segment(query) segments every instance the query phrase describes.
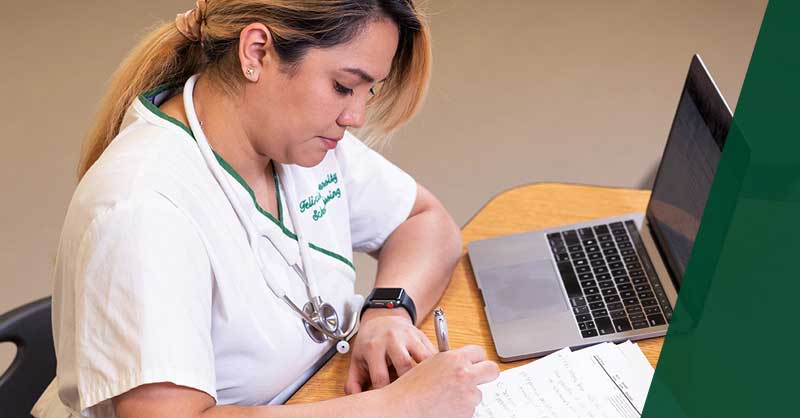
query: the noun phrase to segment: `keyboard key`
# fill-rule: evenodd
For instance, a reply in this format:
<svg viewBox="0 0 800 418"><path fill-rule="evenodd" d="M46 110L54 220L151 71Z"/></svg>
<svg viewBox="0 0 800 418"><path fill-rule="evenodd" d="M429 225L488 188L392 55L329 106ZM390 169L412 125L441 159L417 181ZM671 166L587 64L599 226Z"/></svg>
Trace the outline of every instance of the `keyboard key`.
<svg viewBox="0 0 800 418"><path fill-rule="evenodd" d="M588 264L588 261L584 259L580 259L578 260L574 260L573 264L576 266L583 266Z"/></svg>
<svg viewBox="0 0 800 418"><path fill-rule="evenodd" d="M585 248L585 251L588 253L597 253L601 250L600 249L597 245L590 245Z"/></svg>
<svg viewBox="0 0 800 418"><path fill-rule="evenodd" d="M623 308L623 304L618 302L614 302L616 303L611 303L607 305L607 309L610 311L615 311L624 309Z"/></svg>
<svg viewBox="0 0 800 418"><path fill-rule="evenodd" d="M602 243L603 242L610 241L612 240L612 236L610 235L602 235L598 237L598 241Z"/></svg>
<svg viewBox="0 0 800 418"><path fill-rule="evenodd" d="M602 290L602 294L605 296L610 295L615 295L617 294L617 290L614 288L607 288Z"/></svg>
<svg viewBox="0 0 800 418"><path fill-rule="evenodd" d="M591 330L585 330L581 331L581 334L583 338L589 338L593 337L598 336L598 331L594 329L589 329Z"/></svg>
<svg viewBox="0 0 800 418"><path fill-rule="evenodd" d="M635 290L638 292L650 291L650 287L649 284L645 283L646 284L638 284L635 286Z"/></svg>
<svg viewBox="0 0 800 418"><path fill-rule="evenodd" d="M591 295L586 297L586 301L592 303L590 302L594 302L602 300L602 297L598 294L594 295Z"/></svg>
<svg viewBox="0 0 800 418"><path fill-rule="evenodd" d="M575 252L583 250L582 249L581 245L577 244L579 245L572 245L568 246L568 250L571 252Z"/></svg>
<svg viewBox="0 0 800 418"><path fill-rule="evenodd" d="M583 296L577 278L573 269L569 262L558 262L557 265L563 283L568 295L570 298Z"/></svg>
<svg viewBox="0 0 800 418"><path fill-rule="evenodd" d="M634 301L636 302L635 304L631 304L626 306L626 310L629 314L629 315L633 313L641 313L643 309L642 308L638 303L638 301Z"/></svg>
<svg viewBox="0 0 800 418"><path fill-rule="evenodd" d="M582 314L588 314L589 312L589 308L586 306L579 306L574 308L573 309L573 313L577 315Z"/></svg>
<svg viewBox="0 0 800 418"><path fill-rule="evenodd" d="M615 311L611 311L610 314L610 315L612 319L621 318L626 318L627 316L626 312L623 310L619 310Z"/></svg>
<svg viewBox="0 0 800 418"><path fill-rule="evenodd" d="M603 254L607 256L612 255L617 255L618 253L618 251L614 248L608 248L603 250Z"/></svg>
<svg viewBox="0 0 800 418"><path fill-rule="evenodd" d="M586 255L581 251L579 252L571 252L570 255L573 260L581 259L585 259L586 257Z"/></svg>
<svg viewBox="0 0 800 418"><path fill-rule="evenodd" d="M619 284L618 284L617 288L621 291L633 291L633 285L628 282L627 283ZM632 297L630 296L622 296L623 298L626 297Z"/></svg>
<svg viewBox="0 0 800 418"><path fill-rule="evenodd" d="M560 232L554 232L556 233L551 233L547 234L547 236L548 240L553 241L559 242L563 240L562 239Z"/></svg>
<svg viewBox="0 0 800 418"><path fill-rule="evenodd" d="M578 325L580 330L586 330L587 328L587 324L591 321L586 321L588 322L580 322Z"/></svg>
<svg viewBox="0 0 800 418"><path fill-rule="evenodd" d="M631 248L632 246L633 245L629 242L621 242L617 244L617 245L620 250L625 249Z"/></svg>
<svg viewBox="0 0 800 418"><path fill-rule="evenodd" d="M635 256L624 256L623 258L624 262L629 263L634 262L638 262L638 257L634 255Z"/></svg>
<svg viewBox="0 0 800 418"><path fill-rule="evenodd" d="M585 306L587 303L584 297L576 297L575 298L571 298L570 300L573 307L581 306Z"/></svg>
<svg viewBox="0 0 800 418"><path fill-rule="evenodd" d="M648 321L644 320L634 321L632 319L632 325L634 329L640 329L649 327Z"/></svg>
<svg viewBox="0 0 800 418"><path fill-rule="evenodd" d="M596 245L597 243L596 239L584 239L582 242L583 246L586 247Z"/></svg>
<svg viewBox="0 0 800 418"><path fill-rule="evenodd" d="M630 279L628 277L624 276L619 276L621 277L615 277L613 281L619 285L630 283Z"/></svg>
<svg viewBox="0 0 800 418"><path fill-rule="evenodd" d="M631 325L627 318L621 318L619 319L614 319L613 323L617 332L623 332L628 331L632 329Z"/></svg>
<svg viewBox="0 0 800 418"><path fill-rule="evenodd" d="M649 322L651 326L665 325L666 323L663 316L659 314L657 315L648 315L648 322Z"/></svg>
<svg viewBox="0 0 800 418"><path fill-rule="evenodd" d="M569 261L569 255L566 253L559 253L558 255L557 253L556 259L558 262L563 261Z"/></svg>
<svg viewBox="0 0 800 418"><path fill-rule="evenodd" d="M585 288L596 286L596 282L593 280L586 280L580 282L581 286Z"/></svg>
<svg viewBox="0 0 800 418"><path fill-rule="evenodd" d="M632 277L644 277L645 275L643 271L641 270L631 270L628 274Z"/></svg>
<svg viewBox="0 0 800 418"><path fill-rule="evenodd" d="M580 270L578 270L580 274L578 274L578 279L581 281L585 280L589 280L594 279L594 278L593 274L588 272L580 273ZM580 267L577 269L582 269L587 266L583 266L585 267Z"/></svg>
<svg viewBox="0 0 800 418"><path fill-rule="evenodd" d="M604 273L595 274L598 281L609 280L611 280L612 279L610 274Z"/></svg>
<svg viewBox="0 0 800 418"><path fill-rule="evenodd" d="M632 290L628 290L622 291L621 289L620 294L620 296L624 299L628 298L632 298L636 296L635 292Z"/></svg>
<svg viewBox="0 0 800 418"><path fill-rule="evenodd" d="M658 306L650 306L652 307L647 307L643 310L646 312L644 313L649 315L651 314L655 314L660 313L660 310Z"/></svg>
<svg viewBox="0 0 800 418"><path fill-rule="evenodd" d="M596 287L590 287L584 289L584 294L587 295L599 294L599 289ZM655 300L652 301L655 302Z"/></svg>
<svg viewBox="0 0 800 418"><path fill-rule="evenodd" d="M652 292L646 291L648 292L641 292L637 293L637 294L640 299L644 299L653 298L654 296ZM661 302L662 305L665 303Z"/></svg>
<svg viewBox="0 0 800 418"><path fill-rule="evenodd" d="M647 283L647 279L644 277L635 277L633 278L633 282L635 285L638 284Z"/></svg>
<svg viewBox="0 0 800 418"><path fill-rule="evenodd" d="M614 242L608 241L600 243L602 244L599 246L604 249L609 248L614 248L615 246Z"/></svg>
<svg viewBox="0 0 800 418"><path fill-rule="evenodd" d="M579 242L578 236L575 230L569 230L563 232L564 241L568 244L566 245L572 245L579 244L580 240Z"/></svg>
<svg viewBox="0 0 800 418"><path fill-rule="evenodd" d="M612 288L614 287L614 283L611 281L600 281L602 282L598 282L598 286L602 289L608 288Z"/></svg>
<svg viewBox="0 0 800 418"><path fill-rule="evenodd" d="M608 234L609 232L609 230L607 226L605 225L596 225L598 226L594 226L594 230L597 235Z"/></svg>
<svg viewBox="0 0 800 418"><path fill-rule="evenodd" d="M589 262L592 267L596 267L605 266L605 261L601 259L597 260L593 260Z"/></svg>
<svg viewBox="0 0 800 418"><path fill-rule="evenodd" d="M654 299L643 299L645 300L641 300L641 302L642 306L646 307L653 306L657 306L657 301Z"/></svg>
<svg viewBox="0 0 800 418"><path fill-rule="evenodd" d="M618 302L622 299L617 295L608 295L610 296L605 296L605 300L607 304L608 303Z"/></svg>
<svg viewBox="0 0 800 418"><path fill-rule="evenodd" d="M595 323L600 335L604 335L614 333L614 327L609 317L600 317L595 319Z"/></svg>
<svg viewBox="0 0 800 418"><path fill-rule="evenodd" d="M588 321L583 323L584 325L585 323L586 329L594 329L596 328L594 322L592 321Z"/></svg>
<svg viewBox="0 0 800 418"><path fill-rule="evenodd" d="M636 254L634 250L632 249L625 249L621 251L621 253L623 256L632 255Z"/></svg>
<svg viewBox="0 0 800 418"><path fill-rule="evenodd" d="M580 274L584 273L588 273L591 272L591 267L583 263L583 264L577 267L576 268L576 273ZM587 261L585 260L576 260L579 261Z"/></svg>
<svg viewBox="0 0 800 418"><path fill-rule="evenodd" d="M628 268L628 270L632 270L641 269L642 267L640 263L636 262L626 263L626 268Z"/></svg>
<svg viewBox="0 0 800 418"><path fill-rule="evenodd" d="M609 226L612 230L625 228L624 227L623 224L620 220L620 222L614 222L609 224Z"/></svg>
<svg viewBox="0 0 800 418"><path fill-rule="evenodd" d="M598 266L600 267L595 267L593 271L594 271L595 274L599 274L608 273L608 268L604 266Z"/></svg>
<svg viewBox="0 0 800 418"><path fill-rule="evenodd" d="M608 264L608 267L611 269L620 269L624 268L624 266L622 262L612 262Z"/></svg>
<svg viewBox="0 0 800 418"><path fill-rule="evenodd" d="M590 253L587 257L591 260L602 259L602 254L598 252L594 252L596 253Z"/></svg>
<svg viewBox="0 0 800 418"><path fill-rule="evenodd" d="M591 227L585 227L587 228L583 228L579 229L579 235L583 238L587 238L594 237L594 233Z"/></svg>
<svg viewBox="0 0 800 418"><path fill-rule="evenodd" d="M583 322L592 320L592 316L591 315L587 313L588 314L580 314L575 316L578 322Z"/></svg>
<svg viewBox="0 0 800 418"><path fill-rule="evenodd" d="M605 304L602 302L595 302L588 305L591 310L594 310L601 309L605 307Z"/></svg>
<svg viewBox="0 0 800 418"><path fill-rule="evenodd" d="M637 298L633 297L629 298L627 298L623 299L623 303L627 306L633 307L634 306L639 306L639 301Z"/></svg>
<svg viewBox="0 0 800 418"><path fill-rule="evenodd" d="M611 270L611 272L612 276L616 277L621 276L627 276L627 271L624 269L614 269L616 270Z"/></svg>
<svg viewBox="0 0 800 418"><path fill-rule="evenodd" d="M592 311L592 315L594 318L603 317L607 317L608 315L608 313L606 309L604 308L596 310L594 310Z"/></svg>
<svg viewBox="0 0 800 418"><path fill-rule="evenodd" d="M640 313L632 313L634 314L629 313L629 319L632 321L645 321L646 323L646 318L644 314Z"/></svg>

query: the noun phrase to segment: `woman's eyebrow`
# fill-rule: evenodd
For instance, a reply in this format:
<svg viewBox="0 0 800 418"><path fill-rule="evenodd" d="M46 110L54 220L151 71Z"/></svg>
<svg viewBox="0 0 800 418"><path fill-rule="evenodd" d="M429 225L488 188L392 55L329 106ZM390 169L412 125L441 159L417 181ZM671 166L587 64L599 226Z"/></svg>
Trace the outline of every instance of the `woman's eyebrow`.
<svg viewBox="0 0 800 418"><path fill-rule="evenodd" d="M341 70L358 76L363 80L368 83L374 83L375 81L374 77L373 77L361 69L359 68L354 68L346 67ZM386 79L382 80L380 81L382 82L386 80Z"/></svg>

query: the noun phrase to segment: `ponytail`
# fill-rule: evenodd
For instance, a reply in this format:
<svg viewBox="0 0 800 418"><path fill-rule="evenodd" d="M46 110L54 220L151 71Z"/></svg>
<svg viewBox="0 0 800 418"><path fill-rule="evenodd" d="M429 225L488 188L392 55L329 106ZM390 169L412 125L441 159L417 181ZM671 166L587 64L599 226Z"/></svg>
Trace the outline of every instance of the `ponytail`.
<svg viewBox="0 0 800 418"><path fill-rule="evenodd" d="M163 84L183 83L193 74L201 70L205 64L202 50L199 43L192 42L180 33L172 21L160 26L148 34L127 56L113 75L110 85L103 98L94 124L82 145L77 176L81 179L119 132L126 111L140 93Z"/></svg>

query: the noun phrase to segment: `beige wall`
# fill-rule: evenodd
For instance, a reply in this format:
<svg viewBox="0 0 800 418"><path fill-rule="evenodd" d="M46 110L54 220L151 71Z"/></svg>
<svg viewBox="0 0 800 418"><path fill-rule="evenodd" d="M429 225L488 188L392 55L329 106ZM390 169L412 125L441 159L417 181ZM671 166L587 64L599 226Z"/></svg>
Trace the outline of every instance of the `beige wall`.
<svg viewBox="0 0 800 418"><path fill-rule="evenodd" d="M646 183L659 158L692 52L700 52L732 109L736 104L767 0L702 0L528 1L428 0L431 17L435 63L430 96L421 114L401 132L385 154L437 194L461 225L489 199L502 190L524 183L554 181L638 187ZM62 221L74 186L73 175L80 143L109 75L146 26L171 17L194 4L189 0L110 1L104 0L70 2L45 0L33 4L4 0L0 17L2 148L0 163L3 210L0 225L4 238L0 244L0 312L50 293L50 274ZM359 256L360 290L369 288L375 264ZM10 362L12 349L0 344L0 371Z"/></svg>

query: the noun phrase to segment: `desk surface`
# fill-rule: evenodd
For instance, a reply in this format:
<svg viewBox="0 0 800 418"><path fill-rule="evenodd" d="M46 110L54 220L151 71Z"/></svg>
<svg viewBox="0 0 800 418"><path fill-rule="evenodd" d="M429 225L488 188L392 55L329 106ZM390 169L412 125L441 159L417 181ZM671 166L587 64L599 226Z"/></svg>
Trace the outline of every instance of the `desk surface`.
<svg viewBox="0 0 800 418"><path fill-rule="evenodd" d="M452 279L440 303L447 314L450 344L453 348L473 344L484 347L491 359L498 362L502 371L531 361L526 360L510 363L499 363L473 274L466 253L466 243L475 240L617 215L645 211L650 192L648 191L550 183L543 183L519 187L502 193L486 204L462 229L462 257L454 272ZM344 384L347 377L349 355L337 355L299 390L287 403L300 403L324 400L344 395ZM637 342L654 368L658 359L663 341L663 337ZM435 337L432 319L430 314L422 323L421 328L433 342Z"/></svg>

